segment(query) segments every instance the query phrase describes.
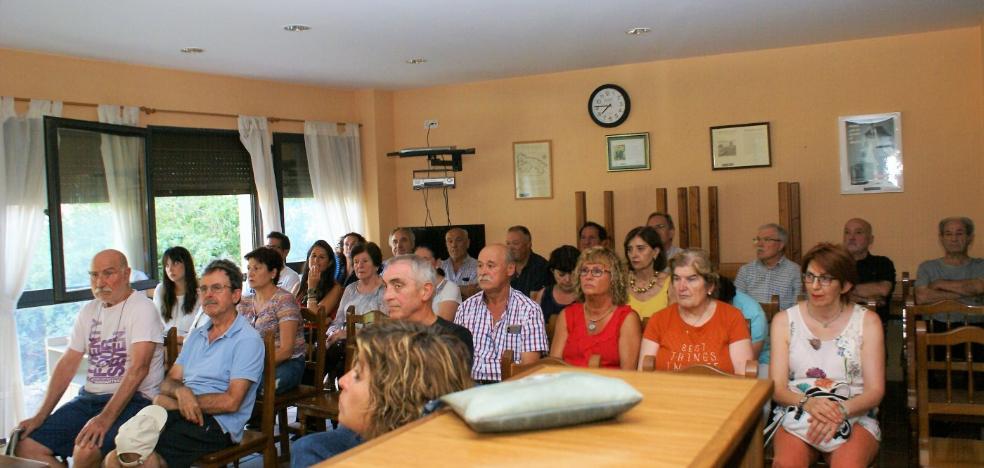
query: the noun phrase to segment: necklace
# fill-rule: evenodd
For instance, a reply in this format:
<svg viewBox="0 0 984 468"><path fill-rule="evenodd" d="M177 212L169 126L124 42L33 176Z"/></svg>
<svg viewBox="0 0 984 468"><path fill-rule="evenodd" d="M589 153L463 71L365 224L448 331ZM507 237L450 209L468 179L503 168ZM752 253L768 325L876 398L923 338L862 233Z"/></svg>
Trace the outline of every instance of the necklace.
<svg viewBox="0 0 984 468"><path fill-rule="evenodd" d="M643 287L636 287L635 277L634 275L630 276L629 283L631 288L633 292L640 293L645 293L651 289L657 284L659 276L655 272L649 284Z"/></svg>
<svg viewBox="0 0 984 468"><path fill-rule="evenodd" d="M587 326L588 331L592 332L596 331L598 327L597 323L605 318L615 310L614 306L609 307L600 317L592 319L590 315L590 309L585 305L584 309L586 318L589 322Z"/></svg>
<svg viewBox="0 0 984 468"><path fill-rule="evenodd" d="M842 303L836 315L832 318L826 321L823 321L817 318L812 311L809 303L807 301L807 311L811 318L817 322L826 330L829 326L829 325L838 319L842 313L844 308ZM818 338L810 338L808 341L811 346L815 350L819 350L822 345L822 341Z"/></svg>

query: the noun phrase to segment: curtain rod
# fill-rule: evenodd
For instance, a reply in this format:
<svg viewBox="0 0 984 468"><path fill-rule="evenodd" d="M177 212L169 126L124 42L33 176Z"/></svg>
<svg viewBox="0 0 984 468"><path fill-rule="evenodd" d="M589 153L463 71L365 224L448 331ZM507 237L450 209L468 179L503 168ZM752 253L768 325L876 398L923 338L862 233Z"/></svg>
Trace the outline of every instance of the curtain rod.
<svg viewBox="0 0 984 468"><path fill-rule="evenodd" d="M156 113L166 113L216 117L237 118L240 116L234 114L178 110L151 108L153 107L140 106L139 109L143 112L148 115ZM62 105L72 106L97 108L99 104L71 101L63 101ZM274 117L266 117L270 123L287 122L304 123L304 120L288 118ZM14 97L15 101L24 102L30 102L29 98ZM362 125L360 122L359 126L361 129Z"/></svg>

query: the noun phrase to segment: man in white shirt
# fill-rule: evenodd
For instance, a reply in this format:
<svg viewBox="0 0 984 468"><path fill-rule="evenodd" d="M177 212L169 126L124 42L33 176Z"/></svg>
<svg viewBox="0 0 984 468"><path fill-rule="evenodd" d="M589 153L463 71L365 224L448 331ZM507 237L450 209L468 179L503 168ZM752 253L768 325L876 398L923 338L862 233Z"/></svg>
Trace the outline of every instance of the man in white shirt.
<svg viewBox="0 0 984 468"><path fill-rule="evenodd" d="M266 236L267 243L265 246L278 252L284 258L284 268L280 275L278 283L278 287L294 294L300 282L300 275L287 265L287 259L290 249L290 239L284 234L276 231L272 231Z"/></svg>
<svg viewBox="0 0 984 468"><path fill-rule="evenodd" d="M23 438L16 448L16 456L42 461L52 467L66 466L54 457L72 457L73 465L79 467L99 466L103 456L115 447L115 437L120 425L148 405L159 392L159 386L163 378L163 325L155 307L145 294L133 291L128 282L131 272L126 257L117 250L104 250L93 258L89 272L91 289L95 298L83 306L75 323L67 351L57 363L42 404L36 415L19 423ZM71 381L85 355L89 356L87 381L76 398L52 413Z"/></svg>

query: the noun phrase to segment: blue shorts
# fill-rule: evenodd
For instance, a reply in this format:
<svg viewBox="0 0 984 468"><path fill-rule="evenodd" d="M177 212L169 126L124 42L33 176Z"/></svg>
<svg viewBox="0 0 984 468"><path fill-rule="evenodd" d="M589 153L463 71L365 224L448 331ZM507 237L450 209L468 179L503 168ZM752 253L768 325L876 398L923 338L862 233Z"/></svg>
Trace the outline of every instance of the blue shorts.
<svg viewBox="0 0 984 468"><path fill-rule="evenodd" d="M111 398L113 394L95 394L87 392L82 388L79 392L78 396L58 409L48 417L42 425L30 434L29 438L43 445L51 450L53 454L64 458L72 456L76 438L88 421L99 414ZM105 434L101 448L101 452L104 456L115 448L115 437L120 426L151 402L138 393L134 395Z"/></svg>

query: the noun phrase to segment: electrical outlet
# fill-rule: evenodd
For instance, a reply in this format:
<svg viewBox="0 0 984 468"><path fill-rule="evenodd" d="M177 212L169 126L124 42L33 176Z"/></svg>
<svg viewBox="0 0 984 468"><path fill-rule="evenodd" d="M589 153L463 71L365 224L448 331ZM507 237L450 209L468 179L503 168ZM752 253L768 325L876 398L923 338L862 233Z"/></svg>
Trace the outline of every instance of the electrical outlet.
<svg viewBox="0 0 984 468"><path fill-rule="evenodd" d="M438 127L438 121L434 119L429 119L424 121L424 128L427 129L433 129Z"/></svg>

